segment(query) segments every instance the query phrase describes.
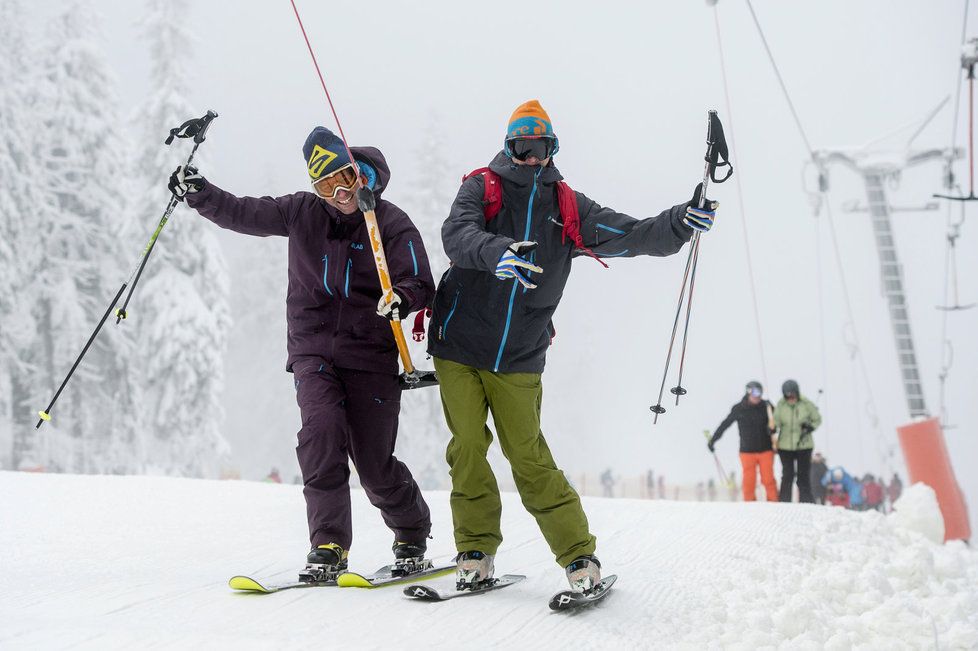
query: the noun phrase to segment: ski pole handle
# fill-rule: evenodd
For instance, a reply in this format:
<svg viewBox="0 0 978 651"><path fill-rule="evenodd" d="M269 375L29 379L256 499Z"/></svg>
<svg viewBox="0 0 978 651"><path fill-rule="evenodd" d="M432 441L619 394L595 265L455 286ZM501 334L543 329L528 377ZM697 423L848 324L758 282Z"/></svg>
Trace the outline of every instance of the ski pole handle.
<svg viewBox="0 0 978 651"><path fill-rule="evenodd" d="M186 121L181 125L170 130L169 135L165 141L165 145L170 145L175 138L193 138L196 145L204 142L206 136L206 132L214 118L218 117L218 114L212 110L208 110L206 114L200 118L192 119Z"/></svg>

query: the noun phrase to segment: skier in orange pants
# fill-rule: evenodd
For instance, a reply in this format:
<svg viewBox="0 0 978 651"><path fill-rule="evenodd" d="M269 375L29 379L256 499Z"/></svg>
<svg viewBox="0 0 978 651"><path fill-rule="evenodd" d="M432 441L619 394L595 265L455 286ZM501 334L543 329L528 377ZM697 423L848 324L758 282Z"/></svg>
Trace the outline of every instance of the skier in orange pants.
<svg viewBox="0 0 978 651"><path fill-rule="evenodd" d="M773 406L762 398L764 388L758 381L747 382L744 398L732 407L728 415L718 427L708 442L708 448L712 453L716 443L725 431L733 422L737 421L740 438L740 455L743 471L743 501L755 501L756 478L759 470L762 484L765 488L766 500L770 502L778 501L778 493L773 471L774 449L774 435Z"/></svg>

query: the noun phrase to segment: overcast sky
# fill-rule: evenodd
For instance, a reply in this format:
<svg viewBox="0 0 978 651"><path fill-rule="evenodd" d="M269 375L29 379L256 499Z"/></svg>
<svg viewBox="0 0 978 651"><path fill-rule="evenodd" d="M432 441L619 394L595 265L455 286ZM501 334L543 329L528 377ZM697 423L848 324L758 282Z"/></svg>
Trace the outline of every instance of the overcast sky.
<svg viewBox="0 0 978 651"><path fill-rule="evenodd" d="M804 148L744 2L719 0L719 12L732 106L725 103L712 7L703 2L423 2L319 3L298 3L351 144L375 144L385 152L394 174L386 199L409 204L424 129L436 111L452 176L444 182L452 192L462 174L485 164L498 151L508 115L522 100L540 98L562 143L556 163L572 187L615 209L643 218L686 200L702 172L706 109L717 108L727 128L743 190L767 367L764 378L750 296L743 226L734 181L709 192L722 203L715 231L704 237L684 383L690 394L653 426L650 411L659 383L686 252L668 259L612 260L610 271L585 259L579 260L555 319L558 334L545 375L544 429L559 464L572 472L609 467L631 475L650 468L681 481L705 480L714 471L701 431L715 428L750 379L761 379L777 398L782 380L793 377L813 400L821 387L825 425L816 434L817 448L855 472L882 472L881 450L896 449L895 427L908 419L868 215L843 211L843 203L866 199L860 177L842 166L831 169L831 198L843 265L855 308L855 328L870 374L879 427L870 424L867 388L850 353L852 339L824 212L819 229L803 185ZM913 144L921 149L950 145L964 3L825 0L805 2L758 0L753 3L813 147L859 147L925 116L948 94L952 100ZM185 59L192 104L221 113L209 135L205 177L236 194L283 194L307 187L300 146L313 125L334 126L288 1L193 4L186 19L198 42ZM928 405L937 414L940 365L946 206L934 212L898 212L893 219ZM946 386L951 428L945 435L974 516L978 511L976 370L978 309L949 315L955 358ZM104 42L128 110L147 94L148 57L137 22L146 3L103 0ZM941 189L941 163L932 162L907 170L889 192L893 205L916 208ZM280 466L290 464L298 416L285 374L278 377L282 432L230 432L231 441L282 438ZM958 256L961 302L978 301L975 228L965 223ZM281 256L282 246L242 244L242 236L220 233L234 271L243 269L257 250ZM229 389L229 407L246 410L248 383L239 377ZM737 435L731 430L718 448L727 467L736 466ZM820 321L817 288L820 249L825 298ZM58 10L63 3L47 0L36 9L39 18ZM824 322L826 351L823 365L819 322ZM960 125L966 125L966 96L962 96Z"/></svg>

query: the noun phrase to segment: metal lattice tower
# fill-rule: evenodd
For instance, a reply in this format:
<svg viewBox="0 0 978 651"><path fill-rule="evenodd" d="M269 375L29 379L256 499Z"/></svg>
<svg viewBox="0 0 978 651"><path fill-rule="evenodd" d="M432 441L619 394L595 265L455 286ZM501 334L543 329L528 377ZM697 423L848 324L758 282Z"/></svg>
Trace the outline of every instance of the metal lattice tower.
<svg viewBox="0 0 978 651"><path fill-rule="evenodd" d="M820 169L824 171L830 162L843 162L862 176L866 187L869 214L871 218L879 260L882 292L886 299L894 338L905 396L911 417L924 417L929 416L922 387L910 322L902 268L898 256L892 231L891 216L892 209L888 201L885 185L887 179L898 175L907 167L935 159L947 160L949 155L954 157L957 153L935 149L908 154L899 164L891 160L882 161L871 156L864 151L858 153L822 150L815 152L815 159Z"/></svg>

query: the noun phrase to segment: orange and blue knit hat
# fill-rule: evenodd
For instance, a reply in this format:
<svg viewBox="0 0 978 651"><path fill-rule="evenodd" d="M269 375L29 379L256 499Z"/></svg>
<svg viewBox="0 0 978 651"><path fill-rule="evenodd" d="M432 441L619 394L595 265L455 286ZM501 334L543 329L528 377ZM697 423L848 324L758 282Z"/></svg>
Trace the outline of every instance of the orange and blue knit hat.
<svg viewBox="0 0 978 651"><path fill-rule="evenodd" d="M506 139L525 137L555 137L550 118L539 102L534 99L523 103L514 111L508 123Z"/></svg>

